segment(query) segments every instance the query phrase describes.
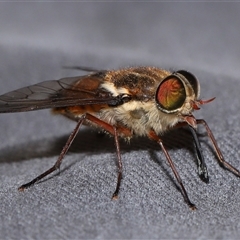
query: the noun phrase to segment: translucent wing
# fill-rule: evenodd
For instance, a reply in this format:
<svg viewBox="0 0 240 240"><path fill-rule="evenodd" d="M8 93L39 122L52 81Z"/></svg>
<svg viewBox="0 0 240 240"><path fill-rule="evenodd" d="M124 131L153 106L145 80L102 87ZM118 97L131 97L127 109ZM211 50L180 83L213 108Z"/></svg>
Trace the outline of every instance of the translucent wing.
<svg viewBox="0 0 240 240"><path fill-rule="evenodd" d="M118 96L113 98L112 94L101 88L101 83L105 82L103 76L105 72L99 72L91 75L84 76L78 77L64 78L59 80L54 80L42 82L41 83L22 88L5 94L0 96L0 113L15 112L29 111L41 109L50 108L72 106L91 104L107 104L112 106L121 104Z"/></svg>

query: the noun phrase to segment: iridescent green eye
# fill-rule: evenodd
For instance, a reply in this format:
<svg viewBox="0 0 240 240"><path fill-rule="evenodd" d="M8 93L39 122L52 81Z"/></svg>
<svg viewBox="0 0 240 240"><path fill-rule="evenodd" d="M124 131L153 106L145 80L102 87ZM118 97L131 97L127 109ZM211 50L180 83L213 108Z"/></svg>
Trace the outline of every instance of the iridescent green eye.
<svg viewBox="0 0 240 240"><path fill-rule="evenodd" d="M174 75L170 75L161 82L157 90L156 95L156 101L160 109L165 112L176 112L184 103L186 98L186 94L184 85L182 81L176 76Z"/></svg>

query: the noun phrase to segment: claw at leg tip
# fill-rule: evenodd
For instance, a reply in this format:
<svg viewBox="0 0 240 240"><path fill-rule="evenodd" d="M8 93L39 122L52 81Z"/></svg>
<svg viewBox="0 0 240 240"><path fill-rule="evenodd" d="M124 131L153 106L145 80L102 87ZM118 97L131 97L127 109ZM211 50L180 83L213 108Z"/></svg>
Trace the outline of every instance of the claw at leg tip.
<svg viewBox="0 0 240 240"><path fill-rule="evenodd" d="M197 207L193 204L192 204L189 206L192 211L198 210L197 209Z"/></svg>
<svg viewBox="0 0 240 240"><path fill-rule="evenodd" d="M114 194L113 193L112 200L118 200L118 195Z"/></svg>
<svg viewBox="0 0 240 240"><path fill-rule="evenodd" d="M22 192L26 189L22 186L18 188L19 193L20 192Z"/></svg>

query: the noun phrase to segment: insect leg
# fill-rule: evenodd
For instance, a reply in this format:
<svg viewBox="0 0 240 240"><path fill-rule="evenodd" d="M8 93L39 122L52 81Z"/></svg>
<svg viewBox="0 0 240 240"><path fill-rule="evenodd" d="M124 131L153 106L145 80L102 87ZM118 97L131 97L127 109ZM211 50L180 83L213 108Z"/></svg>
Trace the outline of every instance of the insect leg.
<svg viewBox="0 0 240 240"><path fill-rule="evenodd" d="M227 162L225 160L222 154L220 149L217 144L217 142L213 135L213 134L208 125L204 119L197 119L197 124L202 124L205 128L210 139L212 143L218 158L220 166L223 166L221 167L225 168L237 176L240 177L240 171Z"/></svg>
<svg viewBox="0 0 240 240"><path fill-rule="evenodd" d="M164 146L162 141L152 129L147 136L152 140L156 141L160 146L165 155L168 162L179 184L180 188L180 190L186 203L187 203L192 210L195 210L196 208L196 206L190 201L187 193L180 177L170 156L168 153L168 152Z"/></svg>
<svg viewBox="0 0 240 240"><path fill-rule="evenodd" d="M122 133L127 136L131 134L128 130L129 129L121 128L122 127L117 128L95 117L90 114L86 113L86 114L82 115L80 119L78 121L77 125L74 130L69 137L61 153L60 154L58 159L54 165L49 169L43 173L41 174L31 181L19 187L18 190L21 191L29 187L43 178L58 169L59 169L60 166L64 157L72 143L80 128L82 124L85 120L88 120L103 128L103 129L107 131L114 136L116 148L118 163L118 176L117 185L112 197L112 199L117 199L120 187L122 176L122 163L118 138L118 130Z"/></svg>
<svg viewBox="0 0 240 240"><path fill-rule="evenodd" d="M114 137L116 148L117 157L118 161L118 172L117 185L115 190L112 196L112 199L116 200L118 197L118 195L120 187L122 176L122 162L121 158L120 149L118 138L117 130L114 126Z"/></svg>
<svg viewBox="0 0 240 240"><path fill-rule="evenodd" d="M58 169L59 169L60 166L64 157L72 143L80 128L82 124L85 119L85 115L83 115L78 121L76 126L72 133L70 135L58 158L55 164L49 169L35 178L31 181L25 184L24 184L17 189L20 191L25 191L23 190L29 187L43 178Z"/></svg>
<svg viewBox="0 0 240 240"><path fill-rule="evenodd" d="M122 126L116 127L111 125L89 114L86 114L86 118L90 121L96 124L101 127L105 130L112 134L114 137L116 149L117 156L118 162L118 175L116 188L112 196L112 200L113 198L114 200L118 198L118 195L121 183L122 175L122 162L121 158L119 142L118 137L118 132L120 132L126 136L130 136L131 134L131 132L126 128L120 127Z"/></svg>
<svg viewBox="0 0 240 240"><path fill-rule="evenodd" d="M197 156L198 174L201 180L207 183L209 182L209 178L208 173L207 166L205 162L204 157L202 153L202 149L200 143L195 129L185 122L179 122L178 124L174 126L174 128L178 128L188 126L192 134L194 142L196 148Z"/></svg>
<svg viewBox="0 0 240 240"><path fill-rule="evenodd" d="M188 125L191 132L193 136L194 141L197 153L198 174L199 174L200 179L206 183L209 183L208 171L207 168L202 152L201 146L199 140L197 136L196 129L195 130L192 126Z"/></svg>

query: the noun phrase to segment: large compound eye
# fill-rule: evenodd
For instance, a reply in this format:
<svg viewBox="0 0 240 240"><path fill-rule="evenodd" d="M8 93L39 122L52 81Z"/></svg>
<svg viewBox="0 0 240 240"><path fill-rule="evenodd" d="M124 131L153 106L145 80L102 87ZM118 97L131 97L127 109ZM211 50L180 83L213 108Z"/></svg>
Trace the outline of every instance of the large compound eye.
<svg viewBox="0 0 240 240"><path fill-rule="evenodd" d="M200 94L200 88L199 83L196 77L191 73L185 70L180 70L175 73L180 73L182 75L188 80L192 87L194 91L196 98L198 98Z"/></svg>
<svg viewBox="0 0 240 240"><path fill-rule="evenodd" d="M159 108L163 111L168 113L172 112L176 112L184 103L186 98L186 94L184 85L182 81L178 77L174 75L170 75L161 82L157 90L156 95L156 101L157 103Z"/></svg>

